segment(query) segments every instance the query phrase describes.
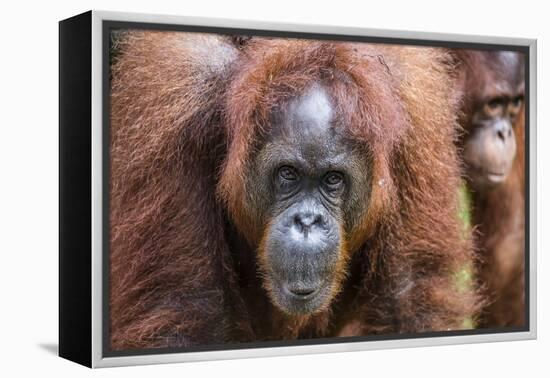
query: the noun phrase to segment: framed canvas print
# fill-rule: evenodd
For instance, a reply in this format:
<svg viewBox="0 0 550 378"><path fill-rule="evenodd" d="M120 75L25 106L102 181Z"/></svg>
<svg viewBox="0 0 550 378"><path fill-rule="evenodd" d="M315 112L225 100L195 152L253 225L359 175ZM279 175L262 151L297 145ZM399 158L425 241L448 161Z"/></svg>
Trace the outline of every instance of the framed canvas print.
<svg viewBox="0 0 550 378"><path fill-rule="evenodd" d="M60 22L60 200L59 353L63 357L93 368L111 366L523 339L536 338L535 274L536 166L536 40L251 22L91 11Z"/></svg>

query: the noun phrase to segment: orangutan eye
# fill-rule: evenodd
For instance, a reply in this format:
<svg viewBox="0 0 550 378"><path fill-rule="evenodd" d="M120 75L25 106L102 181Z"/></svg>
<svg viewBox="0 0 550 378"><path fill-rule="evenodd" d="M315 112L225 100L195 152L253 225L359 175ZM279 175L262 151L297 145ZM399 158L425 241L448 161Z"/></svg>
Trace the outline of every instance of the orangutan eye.
<svg viewBox="0 0 550 378"><path fill-rule="evenodd" d="M487 106L492 110L494 110L503 106L504 102L503 99L499 98L494 98L487 103Z"/></svg>
<svg viewBox="0 0 550 378"><path fill-rule="evenodd" d="M280 168L279 169L278 173L280 178L287 181L295 181L298 179L298 175L295 169L289 166L284 166Z"/></svg>
<svg viewBox="0 0 550 378"><path fill-rule="evenodd" d="M330 189L337 189L342 186L344 182L344 178L342 173L338 172L330 172L325 175L325 176L323 180L324 184Z"/></svg>
<svg viewBox="0 0 550 378"><path fill-rule="evenodd" d="M521 96L517 96L512 101L512 105L515 107L520 107L523 101L523 97Z"/></svg>

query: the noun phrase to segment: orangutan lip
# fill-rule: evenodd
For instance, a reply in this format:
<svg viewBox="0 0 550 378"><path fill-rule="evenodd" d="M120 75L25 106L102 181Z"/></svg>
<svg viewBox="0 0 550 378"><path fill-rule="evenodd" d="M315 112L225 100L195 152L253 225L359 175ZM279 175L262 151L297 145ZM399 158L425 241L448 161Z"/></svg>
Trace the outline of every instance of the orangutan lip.
<svg viewBox="0 0 550 378"><path fill-rule="evenodd" d="M286 283L276 278L273 282L275 285L281 289L285 296L293 301L306 302L310 301L314 299L327 287L328 283L326 282L321 282L318 286L310 288L310 290L305 290L306 288L299 285L294 285ZM301 290L304 293L300 293Z"/></svg>
<svg viewBox="0 0 550 378"><path fill-rule="evenodd" d="M314 289L308 289L310 290L302 289L290 288L287 286L285 286L284 289L287 295L299 300L308 300L316 296L319 291L321 290L322 286L320 286Z"/></svg>
<svg viewBox="0 0 550 378"><path fill-rule="evenodd" d="M487 173L487 177L490 181L495 182L503 182L506 176L505 174L499 174L491 173Z"/></svg>
<svg viewBox="0 0 550 378"><path fill-rule="evenodd" d="M486 177L491 181L497 183L503 182L507 175L506 173L501 173L488 171L476 166L472 166L473 170L478 174Z"/></svg>

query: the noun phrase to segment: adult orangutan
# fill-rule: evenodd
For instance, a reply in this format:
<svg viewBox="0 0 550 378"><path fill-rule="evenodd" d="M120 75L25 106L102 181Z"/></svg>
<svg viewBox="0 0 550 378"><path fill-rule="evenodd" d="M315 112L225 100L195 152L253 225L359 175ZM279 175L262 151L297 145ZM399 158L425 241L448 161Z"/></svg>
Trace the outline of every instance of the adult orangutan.
<svg viewBox="0 0 550 378"><path fill-rule="evenodd" d="M525 91L524 74L524 56L520 53L500 51L456 50L458 60L461 84L464 95L461 123L465 131L461 144L466 165L466 174L473 200L473 223L476 228L476 240L479 253L479 281L487 290L489 298L480 318L479 327L520 327L525 325L524 271L525 253L525 236L524 133L524 115L522 111Z"/></svg>
<svg viewBox="0 0 550 378"><path fill-rule="evenodd" d="M110 316L111 348L115 350L175 346L179 347L232 342L433 331L462 329L464 320L475 316L479 299L474 290L456 285L456 274L472 260L472 246L459 221L457 191L461 175L455 149L457 97L448 68L448 54L437 49L270 38L237 39L225 36L172 32L131 31L120 36L118 57L112 67L111 108L111 171Z"/></svg>

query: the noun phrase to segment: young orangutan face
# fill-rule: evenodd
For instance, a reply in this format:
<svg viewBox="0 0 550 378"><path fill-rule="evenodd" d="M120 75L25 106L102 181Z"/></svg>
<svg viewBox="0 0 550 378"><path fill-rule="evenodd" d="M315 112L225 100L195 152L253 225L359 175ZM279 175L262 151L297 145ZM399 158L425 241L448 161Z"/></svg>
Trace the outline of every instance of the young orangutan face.
<svg viewBox="0 0 550 378"><path fill-rule="evenodd" d="M310 314L326 307L338 291L346 268L347 257L345 223L358 214L349 212L350 199L358 197L364 198L370 187L368 158L354 149L341 133L335 108L326 89L319 85L314 85L279 109L272 117L273 123L265 142L255 159L250 177L258 181L255 207L263 210L267 224L260 247L260 265L265 278L264 284L274 304L288 314Z"/></svg>

